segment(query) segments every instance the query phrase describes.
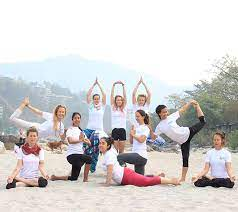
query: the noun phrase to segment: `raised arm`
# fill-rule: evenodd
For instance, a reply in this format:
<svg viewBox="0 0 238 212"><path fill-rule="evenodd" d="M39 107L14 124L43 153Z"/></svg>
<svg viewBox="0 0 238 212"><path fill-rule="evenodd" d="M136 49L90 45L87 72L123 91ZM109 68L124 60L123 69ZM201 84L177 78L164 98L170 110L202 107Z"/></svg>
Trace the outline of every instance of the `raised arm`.
<svg viewBox="0 0 238 212"><path fill-rule="evenodd" d="M96 80L90 88L87 93L87 103L90 104L92 100L91 98L92 92L94 88L97 83L96 84L97 80L96 78Z"/></svg>
<svg viewBox="0 0 238 212"><path fill-rule="evenodd" d="M102 88L101 84L97 81L99 80L96 80L97 83L102 95L102 101L103 105L106 105L106 95Z"/></svg>
<svg viewBox="0 0 238 212"><path fill-rule="evenodd" d="M147 99L146 103L149 105L151 101L151 93L144 81L142 79L142 83L147 93Z"/></svg>
<svg viewBox="0 0 238 212"><path fill-rule="evenodd" d="M43 116L43 112L40 110L34 107L29 104L27 105L26 105L32 112L40 116Z"/></svg>
<svg viewBox="0 0 238 212"><path fill-rule="evenodd" d="M114 93L116 82L114 82L112 86L111 93L111 98L110 99L112 108L114 105Z"/></svg>
<svg viewBox="0 0 238 212"><path fill-rule="evenodd" d="M126 93L125 84L121 82L123 89L124 105L124 108L126 106L127 102L127 97Z"/></svg>
<svg viewBox="0 0 238 212"><path fill-rule="evenodd" d="M179 114L181 115L187 111L191 105L197 105L198 104L197 101L193 100L190 101L184 105L184 106L179 109Z"/></svg>
<svg viewBox="0 0 238 212"><path fill-rule="evenodd" d="M142 78L141 78L134 89L132 95L132 103L133 105L136 104L136 95L138 88L142 81Z"/></svg>

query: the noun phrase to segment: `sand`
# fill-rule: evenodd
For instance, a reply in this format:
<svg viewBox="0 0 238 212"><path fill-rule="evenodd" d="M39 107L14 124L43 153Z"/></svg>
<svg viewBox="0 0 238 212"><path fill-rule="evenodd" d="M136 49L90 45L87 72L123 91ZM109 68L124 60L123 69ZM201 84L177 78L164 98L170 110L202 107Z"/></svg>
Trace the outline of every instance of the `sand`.
<svg viewBox="0 0 238 212"><path fill-rule="evenodd" d="M9 211L70 211L124 211L186 211L232 211L234 212L238 210L238 187L236 184L233 189L205 187L207 188L197 188L192 185L190 181L191 177L202 169L205 155L201 151L191 152L190 167L187 180L185 183L179 186L155 186L142 188L131 186L120 186L102 187L99 183L105 180L104 173L99 162L96 173L90 174L89 183L82 183L82 176L79 177L78 181L73 182L67 181L50 181L46 188L19 188L8 190L5 189L7 176L11 173L16 164L16 158L12 151L7 151L3 154L0 154L0 212ZM146 170L147 174L155 174L162 170L169 176L179 176L181 164L181 154L171 153L150 152ZM48 174L64 175L70 172L70 166L66 160L65 153L61 154L53 154L50 152L45 152L45 163ZM233 164L236 176L238 173L238 154L232 154Z"/></svg>

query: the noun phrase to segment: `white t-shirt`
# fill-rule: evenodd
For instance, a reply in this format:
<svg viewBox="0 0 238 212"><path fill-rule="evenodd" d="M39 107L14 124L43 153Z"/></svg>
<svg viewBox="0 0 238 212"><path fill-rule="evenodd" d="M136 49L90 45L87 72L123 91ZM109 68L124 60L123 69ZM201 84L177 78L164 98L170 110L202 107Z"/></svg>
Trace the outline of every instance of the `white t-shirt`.
<svg viewBox="0 0 238 212"><path fill-rule="evenodd" d="M38 132L39 130L39 137L48 138L46 137L51 137L58 138L59 140L60 134L61 136L64 132L64 126L62 122L58 123L58 129L60 130L55 131L53 128L53 114L51 113L45 112L44 111L42 116L46 121L39 125Z"/></svg>
<svg viewBox="0 0 238 212"><path fill-rule="evenodd" d="M84 153L83 148L83 142L79 142L81 143L69 144L67 149L67 153L66 155L68 156L72 154L82 154ZM79 139L79 138L81 131L78 127L71 126L67 131L66 134L66 138L67 138L71 137L75 139Z"/></svg>
<svg viewBox="0 0 238 212"><path fill-rule="evenodd" d="M117 183L117 184L121 184L124 172L124 167L121 167L118 162L117 160L117 156L116 152L111 149L104 154L104 159L102 165L103 170L106 171L107 171L107 166L109 165L113 165L113 170L112 177L113 181Z"/></svg>
<svg viewBox="0 0 238 212"><path fill-rule="evenodd" d="M112 129L117 128L122 128L126 129L126 122L127 114L127 110L125 107L122 112L119 108L115 109L116 108L111 107L111 117Z"/></svg>
<svg viewBox="0 0 238 212"><path fill-rule="evenodd" d="M217 150L214 148L207 152L205 162L210 164L211 170L211 176L217 178L229 178L226 168L225 164L229 162L231 162L231 153L225 149Z"/></svg>
<svg viewBox="0 0 238 212"><path fill-rule="evenodd" d="M33 154L26 155L22 152L22 148L20 148L17 154L17 159L23 161L23 165L20 171L20 177L27 179L39 178L39 163L40 161L44 161L44 150L42 149L40 150L39 155L40 156L36 156Z"/></svg>
<svg viewBox="0 0 238 212"><path fill-rule="evenodd" d="M179 111L175 112L170 115L165 119L160 121L155 130L155 134L159 135L162 133L163 133L171 139L176 142L180 144L182 144L187 141L188 137L189 139L190 131L188 127L182 127L177 124L176 121L180 116Z"/></svg>
<svg viewBox="0 0 238 212"><path fill-rule="evenodd" d="M141 143L134 138L133 139L133 143L132 152L137 153L144 158L147 159L147 150L146 141L145 141L142 143ZM150 131L147 125L143 124L145 125L140 125L136 127L136 136L143 136L141 135L148 137L150 133Z"/></svg>
<svg viewBox="0 0 238 212"><path fill-rule="evenodd" d="M88 109L89 111L89 116L87 128L90 129L94 130L98 130L103 131L103 119L105 108L105 106L101 104L101 106L97 107L96 107L92 104L91 104Z"/></svg>
<svg viewBox="0 0 238 212"><path fill-rule="evenodd" d="M149 104L146 103L144 106L140 106L137 104L133 104L132 111L133 111L133 115L131 124L135 126L139 126L138 122L136 121L135 114L137 110L144 110L148 115L149 113Z"/></svg>
<svg viewBox="0 0 238 212"><path fill-rule="evenodd" d="M137 104L133 104L133 110L134 114L137 110L144 110L148 115L149 111L149 104L145 103L145 105L144 106L140 106Z"/></svg>

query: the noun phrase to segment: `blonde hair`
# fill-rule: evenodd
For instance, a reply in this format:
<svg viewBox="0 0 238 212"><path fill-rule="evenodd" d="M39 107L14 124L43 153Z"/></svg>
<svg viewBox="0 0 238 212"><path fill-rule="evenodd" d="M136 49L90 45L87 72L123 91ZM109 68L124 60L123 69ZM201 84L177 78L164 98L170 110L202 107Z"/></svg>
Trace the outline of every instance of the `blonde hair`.
<svg viewBox="0 0 238 212"><path fill-rule="evenodd" d="M120 109L122 113L125 106L125 101L124 97L123 97L120 95L116 95L114 99L114 109L117 109L118 108L116 102L117 98L119 98L120 97L122 101L122 107L121 105Z"/></svg>
<svg viewBox="0 0 238 212"><path fill-rule="evenodd" d="M60 108L64 108L65 112L65 116L66 114L66 107L62 105L57 105L54 110L53 113L53 130L55 131L59 130L58 127L58 121L59 123L57 115L58 111Z"/></svg>
<svg viewBox="0 0 238 212"><path fill-rule="evenodd" d="M140 97L141 97L145 98L145 102L144 106L146 104L147 100L147 96L144 94L139 94L137 97L137 102L138 102Z"/></svg>

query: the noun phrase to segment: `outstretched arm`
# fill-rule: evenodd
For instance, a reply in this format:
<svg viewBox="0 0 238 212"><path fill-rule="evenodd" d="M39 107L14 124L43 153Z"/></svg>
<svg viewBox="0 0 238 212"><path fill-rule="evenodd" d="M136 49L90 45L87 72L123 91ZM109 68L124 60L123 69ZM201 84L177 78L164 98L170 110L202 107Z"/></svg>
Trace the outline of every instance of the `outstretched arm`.
<svg viewBox="0 0 238 212"><path fill-rule="evenodd" d="M146 103L149 105L151 101L151 93L144 81L142 79L142 83L147 93L147 99Z"/></svg>
<svg viewBox="0 0 238 212"><path fill-rule="evenodd" d="M141 78L134 89L132 95L132 103L133 105L136 104L136 94L139 86L142 81L142 78Z"/></svg>
<svg viewBox="0 0 238 212"><path fill-rule="evenodd" d="M40 110L34 107L29 104L27 105L26 105L31 111L40 116L44 115L42 114L44 113Z"/></svg>
<svg viewBox="0 0 238 212"><path fill-rule="evenodd" d="M91 102L91 95L94 88L96 84L97 80L98 79L96 79L92 86L90 88L87 93L87 103L90 104Z"/></svg>
<svg viewBox="0 0 238 212"><path fill-rule="evenodd" d="M102 96L102 101L103 105L106 105L106 95L102 88L101 84L97 81L96 81L101 92Z"/></svg>

